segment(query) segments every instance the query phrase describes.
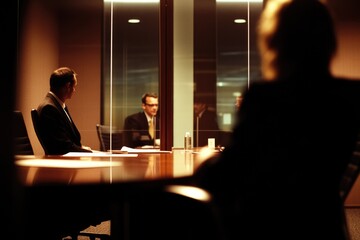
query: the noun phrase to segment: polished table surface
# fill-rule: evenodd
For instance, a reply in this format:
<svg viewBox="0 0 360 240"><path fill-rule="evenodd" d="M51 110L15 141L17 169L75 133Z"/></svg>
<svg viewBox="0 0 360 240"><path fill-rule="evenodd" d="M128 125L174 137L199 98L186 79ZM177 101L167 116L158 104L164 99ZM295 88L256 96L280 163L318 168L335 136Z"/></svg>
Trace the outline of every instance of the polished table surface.
<svg viewBox="0 0 360 240"><path fill-rule="evenodd" d="M159 212L162 204L155 202L149 203L150 199L154 197L153 193L158 193L166 186L177 184L182 185L188 181L202 162L218 152L217 151L204 148L187 151L183 149L174 149L170 152L117 154L101 152L79 156L77 153L58 156L15 156L15 162L18 178L23 191L17 191L21 200L18 208L23 210L17 218L22 220L21 228L26 235L26 239L54 239L61 234L67 234L73 231L83 230L91 225L95 226L103 221L111 219L111 234L114 239L128 239L128 233L132 231L127 224L123 224L125 218L130 220L129 205L144 200L139 206L144 207L144 211L149 211L156 205L161 205L154 209Z"/></svg>
<svg viewBox="0 0 360 240"><path fill-rule="evenodd" d="M217 150L212 150L205 148L192 150L174 149L171 151L149 152L142 152L122 154L99 152L93 154L83 153L62 155L30 156L16 156L17 173L21 183L27 186L39 184L86 184L101 183L105 184L164 179L171 179L191 176L200 164L210 156L217 153Z"/></svg>

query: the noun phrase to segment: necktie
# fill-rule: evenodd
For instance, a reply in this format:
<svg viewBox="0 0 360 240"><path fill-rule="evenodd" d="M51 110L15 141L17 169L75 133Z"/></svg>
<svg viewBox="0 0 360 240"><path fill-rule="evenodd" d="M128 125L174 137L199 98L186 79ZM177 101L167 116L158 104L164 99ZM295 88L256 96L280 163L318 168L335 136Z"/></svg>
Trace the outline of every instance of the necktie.
<svg viewBox="0 0 360 240"><path fill-rule="evenodd" d="M152 140L154 137L154 129L153 122L153 118L151 118L149 122L149 133L151 137Z"/></svg>
<svg viewBox="0 0 360 240"><path fill-rule="evenodd" d="M64 110L70 122L72 122L68 112L67 106L66 108L65 106Z"/></svg>

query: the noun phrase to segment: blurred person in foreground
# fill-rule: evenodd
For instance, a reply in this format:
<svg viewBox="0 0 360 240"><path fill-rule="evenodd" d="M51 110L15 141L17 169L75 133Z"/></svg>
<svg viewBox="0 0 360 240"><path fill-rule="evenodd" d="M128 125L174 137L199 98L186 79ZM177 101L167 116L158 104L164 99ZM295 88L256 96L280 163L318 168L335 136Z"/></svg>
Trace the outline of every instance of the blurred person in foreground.
<svg viewBox="0 0 360 240"><path fill-rule="evenodd" d="M258 31L258 41L262 59L262 70L264 81L257 83L252 83L243 98L230 144L220 155L204 162L194 175L196 183L213 193L223 238L228 239L346 239L343 202L339 194L339 185L356 143L360 121L359 113L360 107L360 82L333 76L328 68L336 51L336 37L331 16L326 5L317 0L268 0L260 19Z"/></svg>

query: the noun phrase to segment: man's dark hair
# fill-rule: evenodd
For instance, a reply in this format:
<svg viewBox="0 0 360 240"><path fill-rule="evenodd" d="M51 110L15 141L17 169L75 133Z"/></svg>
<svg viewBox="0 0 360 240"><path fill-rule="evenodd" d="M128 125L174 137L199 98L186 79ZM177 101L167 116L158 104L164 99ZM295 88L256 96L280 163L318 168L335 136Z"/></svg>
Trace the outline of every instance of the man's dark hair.
<svg viewBox="0 0 360 240"><path fill-rule="evenodd" d="M65 85L69 82L73 85L76 81L76 75L75 71L67 67L62 67L57 69L51 74L50 79L50 90L55 92Z"/></svg>
<svg viewBox="0 0 360 240"><path fill-rule="evenodd" d="M143 94L143 95L141 99L143 104L146 104L146 99L147 97L158 98L157 94L155 93L147 93Z"/></svg>

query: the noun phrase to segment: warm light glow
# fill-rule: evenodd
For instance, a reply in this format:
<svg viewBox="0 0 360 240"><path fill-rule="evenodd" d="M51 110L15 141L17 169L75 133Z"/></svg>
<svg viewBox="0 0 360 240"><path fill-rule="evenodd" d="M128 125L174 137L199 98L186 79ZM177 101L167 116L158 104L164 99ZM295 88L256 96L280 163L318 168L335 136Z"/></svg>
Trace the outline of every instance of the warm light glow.
<svg viewBox="0 0 360 240"><path fill-rule="evenodd" d="M175 185L171 185L173 186L168 186L166 189L167 191L182 195L183 195L190 198L196 199L202 201L210 201L211 199L211 195L206 191L200 188L196 187L189 186Z"/></svg>
<svg viewBox="0 0 360 240"><path fill-rule="evenodd" d="M123 164L119 162L109 161L91 161L73 160L51 159L50 160L44 159L32 159L30 160L19 160L15 161L16 165L28 167L36 167L57 168L92 168L105 167L120 166Z"/></svg>
<svg viewBox="0 0 360 240"><path fill-rule="evenodd" d="M161 1L159 0L104 0L104 2L124 3L158 3ZM246 2L252 3L256 2L261 3L264 1L262 0L216 0L216 2L227 3L248 3Z"/></svg>
<svg viewBox="0 0 360 240"><path fill-rule="evenodd" d="M246 20L244 19L235 19L234 22L235 23L239 24L244 23L246 23Z"/></svg>
<svg viewBox="0 0 360 240"><path fill-rule="evenodd" d="M161 1L159 0L104 0L104 2L122 3L158 3Z"/></svg>
<svg viewBox="0 0 360 240"><path fill-rule="evenodd" d="M227 3L245 3L249 2L250 3L261 3L264 1L262 0L216 0L216 2Z"/></svg>
<svg viewBox="0 0 360 240"><path fill-rule="evenodd" d="M241 97L242 95L242 93L240 92L233 92L233 94L231 94L235 97Z"/></svg>
<svg viewBox="0 0 360 240"><path fill-rule="evenodd" d="M202 147L199 151L199 155L197 159L197 160L202 161L208 160L210 158L214 156L214 154L218 152L218 150L216 150L206 147Z"/></svg>
<svg viewBox="0 0 360 240"><path fill-rule="evenodd" d="M129 18L128 23L137 24L135 23L140 23L140 20L138 19L130 19Z"/></svg>

